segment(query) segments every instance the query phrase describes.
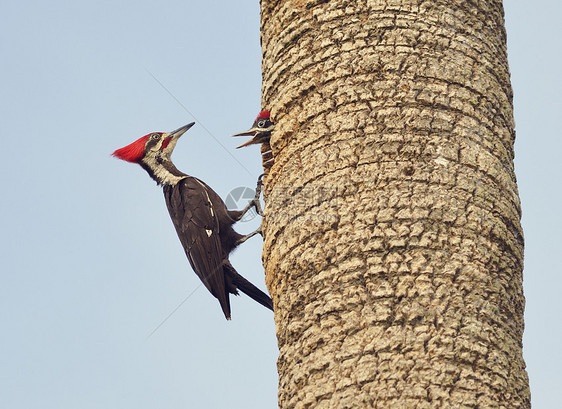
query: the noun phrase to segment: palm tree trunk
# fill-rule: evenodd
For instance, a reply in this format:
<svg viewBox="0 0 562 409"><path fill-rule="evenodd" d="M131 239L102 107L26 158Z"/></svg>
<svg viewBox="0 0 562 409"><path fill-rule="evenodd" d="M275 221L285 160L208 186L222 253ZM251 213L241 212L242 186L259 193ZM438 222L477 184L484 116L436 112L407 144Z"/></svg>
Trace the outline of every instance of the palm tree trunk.
<svg viewBox="0 0 562 409"><path fill-rule="evenodd" d="M271 110L276 127L271 140L275 161L265 178L264 259L267 285L273 297L279 349L279 406L285 408L423 408L529 408L530 396L522 349L524 299L522 290L523 238L520 223L520 205L513 166L514 126L502 2L498 1L334 0L262 0L263 107Z"/></svg>

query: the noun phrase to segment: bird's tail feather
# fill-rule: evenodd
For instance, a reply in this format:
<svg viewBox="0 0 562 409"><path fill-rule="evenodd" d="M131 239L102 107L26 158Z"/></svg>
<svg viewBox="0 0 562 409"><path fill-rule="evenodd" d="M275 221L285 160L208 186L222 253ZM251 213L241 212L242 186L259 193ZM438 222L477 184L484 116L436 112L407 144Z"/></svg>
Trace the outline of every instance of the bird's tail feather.
<svg viewBox="0 0 562 409"><path fill-rule="evenodd" d="M230 265L227 269L228 269L230 278L237 289L238 289L260 304L273 311L273 304L271 298L266 294L255 286L250 282L243 277Z"/></svg>

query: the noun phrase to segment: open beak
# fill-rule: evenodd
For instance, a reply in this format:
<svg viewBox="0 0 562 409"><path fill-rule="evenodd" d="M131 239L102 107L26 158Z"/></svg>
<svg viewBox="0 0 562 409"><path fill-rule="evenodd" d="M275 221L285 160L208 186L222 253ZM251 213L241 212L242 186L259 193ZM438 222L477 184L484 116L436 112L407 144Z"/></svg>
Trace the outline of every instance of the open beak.
<svg viewBox="0 0 562 409"><path fill-rule="evenodd" d="M236 149L248 146L254 144L258 144L262 142L257 138L254 137L246 142L236 147ZM232 135L235 136L239 136L237 135Z"/></svg>
<svg viewBox="0 0 562 409"><path fill-rule="evenodd" d="M233 137L240 136L254 136L261 131L260 130L260 129L255 127L250 129L249 130L238 133L232 135Z"/></svg>
<svg viewBox="0 0 562 409"><path fill-rule="evenodd" d="M253 138L242 144L236 147L236 149L254 144L258 144L262 142L257 138L255 137L262 131L258 128L254 127L250 129L249 130L238 133L232 135L233 137L242 136L252 136Z"/></svg>

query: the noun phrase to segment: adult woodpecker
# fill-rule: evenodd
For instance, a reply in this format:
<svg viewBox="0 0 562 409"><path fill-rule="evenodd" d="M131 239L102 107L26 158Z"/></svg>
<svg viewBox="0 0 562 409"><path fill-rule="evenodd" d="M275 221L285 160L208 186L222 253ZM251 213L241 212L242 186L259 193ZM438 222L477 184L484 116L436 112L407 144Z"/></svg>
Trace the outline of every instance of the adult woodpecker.
<svg viewBox="0 0 562 409"><path fill-rule="evenodd" d="M271 298L237 273L228 258L231 251L257 232L245 236L236 232L232 226L253 206L260 213L259 198L261 190L261 176L258 182L255 198L243 210L237 211L227 209L225 204L218 194L202 181L178 170L170 158L178 140L195 123L191 123L169 133L155 132L146 135L134 142L114 152L113 156L126 161L139 164L158 184L162 186L168 210L178 235L192 268L212 295L218 299L225 317L229 320L231 316L229 294L238 294L238 289L266 307L273 310Z"/></svg>
<svg viewBox="0 0 562 409"><path fill-rule="evenodd" d="M266 150L261 153L264 159L264 164L270 163L274 160L271 149L269 145L271 134L275 126L270 117L270 113L268 110L264 110L259 113L252 126L249 130L234 134L231 136L252 136L252 138L246 142L238 146L236 149L254 144L266 144Z"/></svg>

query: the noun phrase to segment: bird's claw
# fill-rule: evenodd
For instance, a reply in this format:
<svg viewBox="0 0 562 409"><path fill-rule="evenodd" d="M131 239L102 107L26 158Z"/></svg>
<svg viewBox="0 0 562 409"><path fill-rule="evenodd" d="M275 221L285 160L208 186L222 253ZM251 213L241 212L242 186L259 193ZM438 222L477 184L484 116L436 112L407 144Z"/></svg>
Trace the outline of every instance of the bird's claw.
<svg viewBox="0 0 562 409"><path fill-rule="evenodd" d="M260 234L263 238L263 233L262 228L260 223L260 227L258 229L251 233L242 237L238 240L236 244L237 246L243 243L249 239L250 238L258 234Z"/></svg>
<svg viewBox="0 0 562 409"><path fill-rule="evenodd" d="M256 210L257 214L263 217L263 210L261 206L260 199L261 194L263 186L263 178L265 174L261 174L258 178L255 194L255 196L252 202Z"/></svg>

